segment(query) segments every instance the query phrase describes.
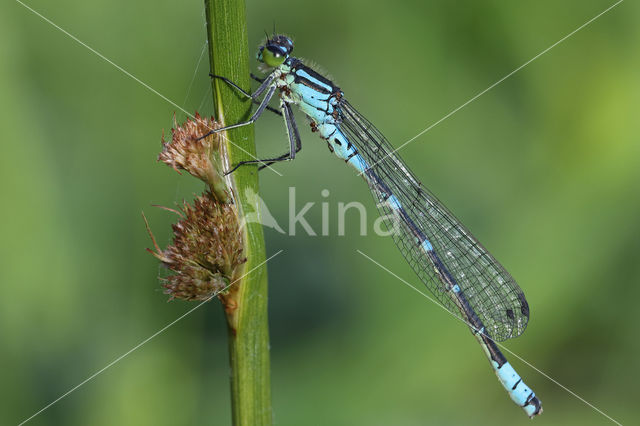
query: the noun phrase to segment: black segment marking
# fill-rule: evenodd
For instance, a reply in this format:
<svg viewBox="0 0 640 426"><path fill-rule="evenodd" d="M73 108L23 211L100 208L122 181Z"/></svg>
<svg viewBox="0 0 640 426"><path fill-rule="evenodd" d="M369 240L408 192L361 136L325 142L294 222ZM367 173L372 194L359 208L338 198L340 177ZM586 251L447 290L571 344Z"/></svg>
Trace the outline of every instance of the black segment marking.
<svg viewBox="0 0 640 426"><path fill-rule="evenodd" d="M405 210L401 207L400 209L396 210L414 235L418 240L419 244L422 244L427 238L424 234L418 227L411 219L407 214ZM368 177L373 184L375 184L379 192L380 192L385 196L384 201L388 200L388 198L392 195L392 191L380 179L371 169L367 169L365 172Z"/></svg>

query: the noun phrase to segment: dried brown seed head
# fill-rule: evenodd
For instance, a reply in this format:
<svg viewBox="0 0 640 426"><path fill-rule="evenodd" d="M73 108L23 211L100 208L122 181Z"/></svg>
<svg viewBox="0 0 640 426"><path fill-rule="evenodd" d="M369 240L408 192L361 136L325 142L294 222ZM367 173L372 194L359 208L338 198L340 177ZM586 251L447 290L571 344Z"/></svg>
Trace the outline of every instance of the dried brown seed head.
<svg viewBox="0 0 640 426"><path fill-rule="evenodd" d="M189 300L205 300L216 294L226 291L237 274L238 267L246 261L243 251L243 236L238 221L237 212L232 204L224 204L217 201L209 191L195 199L193 205L184 202L181 211L181 220L173 225L173 242L164 250L159 249L152 234L151 236L156 250L147 250L155 256L173 273L164 280L165 293L170 294L172 298L179 298Z"/></svg>
<svg viewBox="0 0 640 426"><path fill-rule="evenodd" d="M208 184L211 189L215 191L217 197L221 198L219 189L222 179L218 164L214 163L213 154L219 150L221 137L219 134L212 134L204 138L198 139L221 126L212 118L203 118L196 112L194 119L189 119L181 125L177 125L174 115L174 126L171 130L171 139L166 141L163 133L162 142L163 149L157 158L177 171L184 170Z"/></svg>

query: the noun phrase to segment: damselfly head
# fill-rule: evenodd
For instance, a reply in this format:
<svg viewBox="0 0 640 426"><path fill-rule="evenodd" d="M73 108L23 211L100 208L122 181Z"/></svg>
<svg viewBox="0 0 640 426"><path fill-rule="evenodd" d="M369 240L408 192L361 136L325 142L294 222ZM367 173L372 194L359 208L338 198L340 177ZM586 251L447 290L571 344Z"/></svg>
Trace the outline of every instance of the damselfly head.
<svg viewBox="0 0 640 426"><path fill-rule="evenodd" d="M286 60L293 49L293 42L289 37L282 35L275 35L271 38L267 38L264 45L260 46L257 56L258 61L262 62L269 67L276 67L282 64Z"/></svg>

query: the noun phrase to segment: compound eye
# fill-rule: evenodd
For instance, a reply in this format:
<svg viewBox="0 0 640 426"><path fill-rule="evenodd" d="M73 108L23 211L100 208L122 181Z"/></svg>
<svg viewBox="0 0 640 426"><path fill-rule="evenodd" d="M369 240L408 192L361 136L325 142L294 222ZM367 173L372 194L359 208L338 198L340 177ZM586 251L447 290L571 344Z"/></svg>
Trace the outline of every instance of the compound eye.
<svg viewBox="0 0 640 426"><path fill-rule="evenodd" d="M276 67L282 64L286 58L286 57L279 52L273 51L267 47L262 52L263 61L267 66L272 67Z"/></svg>

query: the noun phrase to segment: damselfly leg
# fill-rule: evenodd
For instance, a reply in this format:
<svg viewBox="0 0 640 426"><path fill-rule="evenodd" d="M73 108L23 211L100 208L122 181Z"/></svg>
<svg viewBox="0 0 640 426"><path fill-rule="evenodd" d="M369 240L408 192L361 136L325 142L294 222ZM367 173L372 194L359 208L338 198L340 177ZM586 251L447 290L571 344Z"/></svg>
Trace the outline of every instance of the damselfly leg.
<svg viewBox="0 0 640 426"><path fill-rule="evenodd" d="M294 160L296 153L300 151L302 147L300 135L290 105L281 100L281 109L289 141L289 152L274 158L242 161L238 163L230 170L224 173L227 175L233 172L243 165L254 164L261 164L259 171L277 162Z"/></svg>
<svg viewBox="0 0 640 426"><path fill-rule="evenodd" d="M212 130L211 130L197 139L198 140L202 139L212 134L241 127L252 124L261 116L275 92L276 88L275 86L271 86L263 99L260 103L258 108L249 120L231 125ZM256 93L251 97L255 99Z"/></svg>
<svg viewBox="0 0 640 426"><path fill-rule="evenodd" d="M235 83L229 79L225 77L209 73L210 77L219 79L223 81L236 90L241 94L246 97L252 99L253 103L258 105L261 103L256 99L248 92L243 89ZM276 109L270 106L267 106L266 109L282 117L282 113ZM264 80L259 78L253 74L251 74L251 78L263 84Z"/></svg>
<svg viewBox="0 0 640 426"><path fill-rule="evenodd" d="M252 74L252 78L260 82L261 86L256 91L253 95L247 92L234 82L225 77L212 74L208 74L213 78L217 78L223 81L235 89L244 96L251 99L255 103L259 104L258 108L251 118L245 122L243 122L213 130L198 139L201 139L210 135L210 134L239 127L250 124L256 121L266 109L267 109L283 117L285 122L289 144L289 151L277 157L265 159L248 160L242 161L237 164L230 170L224 173L227 175L231 173L241 166L251 164L261 164L259 170L277 162L293 160L296 154L302 148L300 135L290 106L285 102L281 100L281 106L279 111L267 105L276 90L275 86L270 87L267 93L261 102L258 102L257 98L266 88L265 81L270 79L261 79Z"/></svg>

